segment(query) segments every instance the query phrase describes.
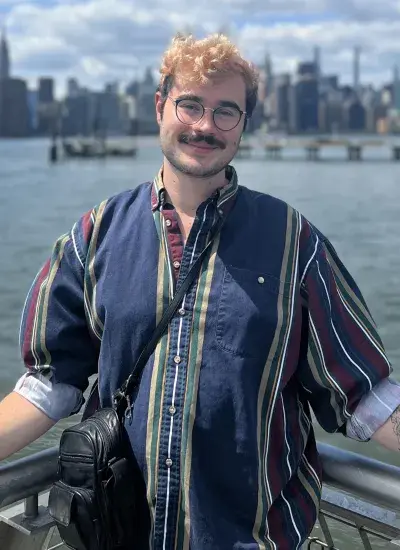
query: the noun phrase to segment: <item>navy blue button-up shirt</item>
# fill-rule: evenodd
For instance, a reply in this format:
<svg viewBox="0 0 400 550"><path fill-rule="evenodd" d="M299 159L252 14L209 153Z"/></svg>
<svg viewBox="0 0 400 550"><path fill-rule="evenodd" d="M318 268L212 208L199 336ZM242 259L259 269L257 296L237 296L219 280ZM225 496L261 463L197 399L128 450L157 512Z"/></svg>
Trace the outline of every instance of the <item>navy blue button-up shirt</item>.
<svg viewBox="0 0 400 550"><path fill-rule="evenodd" d="M210 231L220 214L226 217L223 229L214 240L196 283L191 287L145 369L135 400L132 423L126 427L145 481L151 521L149 532L142 533L154 550L299 549L316 521L321 489L321 473L311 420L311 408L322 426L329 432L341 431L365 395L391 371L373 321L360 292L327 239L294 209L273 197L238 186L235 171L229 170L230 183L200 206L185 245L175 227L176 249L167 235L174 219L162 213L166 207L160 178L113 197L81 218L70 233L57 240L53 254L36 278L25 307L21 333L22 354L30 372L50 376L55 386L62 383L84 392L90 376L98 371L101 403L109 406L112 394L126 378L175 291L210 238Z"/></svg>

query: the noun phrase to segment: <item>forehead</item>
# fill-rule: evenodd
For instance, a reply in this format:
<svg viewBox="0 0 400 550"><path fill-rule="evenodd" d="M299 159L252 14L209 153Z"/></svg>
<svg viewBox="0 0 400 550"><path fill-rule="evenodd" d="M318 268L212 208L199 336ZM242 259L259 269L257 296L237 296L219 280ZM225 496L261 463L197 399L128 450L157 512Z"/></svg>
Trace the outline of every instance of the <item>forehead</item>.
<svg viewBox="0 0 400 550"><path fill-rule="evenodd" d="M245 83L241 75L235 74L212 79L207 84L187 83L183 83L176 81L171 91L174 97L187 94L200 97L206 104L217 104L221 102L228 101L236 103L241 109L245 109L246 92Z"/></svg>

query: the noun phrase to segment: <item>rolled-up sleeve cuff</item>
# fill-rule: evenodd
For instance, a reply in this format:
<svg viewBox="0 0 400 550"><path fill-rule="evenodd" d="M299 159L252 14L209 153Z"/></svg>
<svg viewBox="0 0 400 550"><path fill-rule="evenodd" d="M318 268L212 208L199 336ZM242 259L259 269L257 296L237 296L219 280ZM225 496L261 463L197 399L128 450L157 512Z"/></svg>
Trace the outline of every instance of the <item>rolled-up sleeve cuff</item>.
<svg viewBox="0 0 400 550"><path fill-rule="evenodd" d="M56 422L73 414L78 412L83 402L83 396L82 392L73 386L63 383L54 383L42 374L29 372L23 375L18 381L13 391L22 396L34 405L48 417Z"/></svg>
<svg viewBox="0 0 400 550"><path fill-rule="evenodd" d="M400 405L400 384L390 378L386 378L378 384L361 400L353 414L347 422L346 427L346 435L350 438L360 441L366 441L370 440L372 436L390 417L393 413Z"/></svg>

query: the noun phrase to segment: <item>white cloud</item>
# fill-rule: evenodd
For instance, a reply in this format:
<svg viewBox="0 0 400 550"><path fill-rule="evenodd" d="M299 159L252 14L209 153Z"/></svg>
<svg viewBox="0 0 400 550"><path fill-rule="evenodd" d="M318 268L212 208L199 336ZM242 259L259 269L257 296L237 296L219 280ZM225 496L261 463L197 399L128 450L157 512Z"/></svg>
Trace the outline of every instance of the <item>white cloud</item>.
<svg viewBox="0 0 400 550"><path fill-rule="evenodd" d="M156 66L173 33L188 26L200 35L228 25L232 29L233 37L249 58L260 63L268 49L272 55L277 72L292 70L298 60L311 57L314 44L321 46L324 71L331 73L338 72L348 82L351 76L352 48L356 43L362 47L362 75L364 80L380 82L389 79L393 64L400 61L400 0L382 0L378 3L361 0L236 0L197 0L188 8L184 0L126 0L76 0L53 3L36 1L0 0L0 14L5 10L11 47L13 73L31 81L41 75L53 75L61 85L68 76L76 76L84 85L99 87L107 81L116 79L127 81L147 65Z"/></svg>

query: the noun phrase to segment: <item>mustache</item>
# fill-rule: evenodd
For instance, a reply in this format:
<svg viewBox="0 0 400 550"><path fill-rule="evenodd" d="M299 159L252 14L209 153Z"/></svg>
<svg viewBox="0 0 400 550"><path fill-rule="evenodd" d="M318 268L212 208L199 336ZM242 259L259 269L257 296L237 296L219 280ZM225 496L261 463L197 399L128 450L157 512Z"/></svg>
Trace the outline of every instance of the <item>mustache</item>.
<svg viewBox="0 0 400 550"><path fill-rule="evenodd" d="M189 144L192 143L200 143L204 141L207 145L214 147L218 147L221 149L225 149L225 144L221 141L217 139L214 135L210 134L205 134L193 132L186 132L179 135L178 140L181 143Z"/></svg>

